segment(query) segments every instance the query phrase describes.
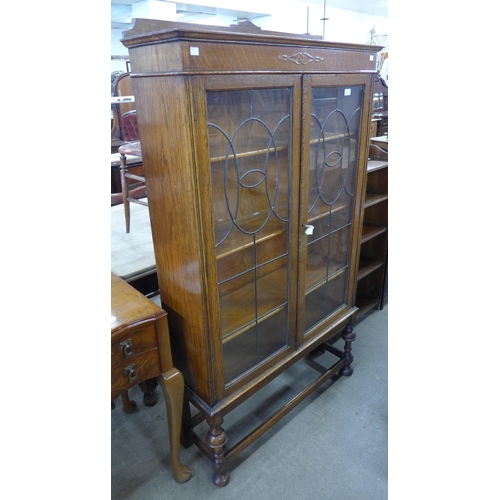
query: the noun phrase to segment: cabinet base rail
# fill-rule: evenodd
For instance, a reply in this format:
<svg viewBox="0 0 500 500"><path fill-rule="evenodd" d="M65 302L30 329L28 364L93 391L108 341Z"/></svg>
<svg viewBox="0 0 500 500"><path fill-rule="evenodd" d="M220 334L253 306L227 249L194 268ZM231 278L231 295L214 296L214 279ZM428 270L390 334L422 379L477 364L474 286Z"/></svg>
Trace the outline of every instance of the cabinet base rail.
<svg viewBox="0 0 500 500"><path fill-rule="evenodd" d="M205 415L201 412L192 417L190 428L184 429L186 444L194 443L211 461L214 472L212 480L216 486L226 486L229 481L228 463L232 460L290 412L328 380L335 382L343 376L350 376L353 372L351 365L353 358L351 354L351 343L356 336L350 325L342 332L342 337L345 341L345 350L343 351L325 342L319 346L340 359L329 368L304 389L292 398L262 423L231 447L226 447L227 435L222 426L223 412L211 416ZM209 425L210 429L205 440L198 435L194 428L205 419Z"/></svg>

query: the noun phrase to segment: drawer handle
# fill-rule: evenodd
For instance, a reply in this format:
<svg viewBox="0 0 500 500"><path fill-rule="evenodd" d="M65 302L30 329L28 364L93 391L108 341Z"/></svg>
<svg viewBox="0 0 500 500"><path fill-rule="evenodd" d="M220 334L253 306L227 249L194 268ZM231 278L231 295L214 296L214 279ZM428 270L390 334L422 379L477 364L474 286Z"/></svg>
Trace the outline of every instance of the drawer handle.
<svg viewBox="0 0 500 500"><path fill-rule="evenodd" d="M131 365L125 368L125 375L127 375L129 380L129 382L134 382L138 379L138 375L136 369L136 365L134 364Z"/></svg>
<svg viewBox="0 0 500 500"><path fill-rule="evenodd" d="M134 354L131 338L126 340L120 343L120 347L124 354L124 358L129 358L133 356Z"/></svg>

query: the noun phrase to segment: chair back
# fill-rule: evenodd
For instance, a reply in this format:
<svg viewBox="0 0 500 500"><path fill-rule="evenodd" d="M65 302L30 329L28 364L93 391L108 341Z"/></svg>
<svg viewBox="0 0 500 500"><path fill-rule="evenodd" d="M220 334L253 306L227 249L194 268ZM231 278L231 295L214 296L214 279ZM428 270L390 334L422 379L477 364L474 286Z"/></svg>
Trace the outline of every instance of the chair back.
<svg viewBox="0 0 500 500"><path fill-rule="evenodd" d="M139 139L139 134L137 120L137 115L135 110L133 110L128 112L123 115L121 120L122 128L122 140L129 142L138 141Z"/></svg>
<svg viewBox="0 0 500 500"><path fill-rule="evenodd" d="M115 116L114 124L111 135L112 135L112 139L127 141L123 136L123 128L122 117L130 111L135 111L135 102L128 103L115 104L112 105L114 118ZM123 73L115 79L112 92L112 96L117 97L130 96L134 95L132 80L129 73Z"/></svg>

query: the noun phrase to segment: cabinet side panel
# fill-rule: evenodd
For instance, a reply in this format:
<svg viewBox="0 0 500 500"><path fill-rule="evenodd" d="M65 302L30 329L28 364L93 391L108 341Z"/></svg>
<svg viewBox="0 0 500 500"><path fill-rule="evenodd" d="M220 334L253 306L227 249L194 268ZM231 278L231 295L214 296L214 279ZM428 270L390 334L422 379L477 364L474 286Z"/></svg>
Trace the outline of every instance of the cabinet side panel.
<svg viewBox="0 0 500 500"><path fill-rule="evenodd" d="M200 245L200 230L196 186L193 163L189 100L186 91L186 83L182 77L155 77L151 78L136 78L134 82L139 128L147 186L148 200L156 263L162 303L169 313L170 332L175 366L181 370L187 384L209 404L217 397L217 383L209 376L208 366L211 355L206 322L206 304L204 298L205 285L202 252Z"/></svg>
<svg viewBox="0 0 500 500"><path fill-rule="evenodd" d="M147 45L135 47L131 50L131 69L133 73L143 73L152 74L161 72L165 72L167 68L172 72L182 71L183 65L180 44L167 44L165 45Z"/></svg>

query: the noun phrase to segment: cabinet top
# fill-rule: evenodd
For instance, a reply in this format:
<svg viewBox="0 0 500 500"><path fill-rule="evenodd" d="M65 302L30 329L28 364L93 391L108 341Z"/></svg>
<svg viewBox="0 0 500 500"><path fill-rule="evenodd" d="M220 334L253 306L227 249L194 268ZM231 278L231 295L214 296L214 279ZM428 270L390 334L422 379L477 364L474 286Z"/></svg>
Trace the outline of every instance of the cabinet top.
<svg viewBox="0 0 500 500"><path fill-rule="evenodd" d="M363 50L374 53L382 50L382 46L324 41L320 35L296 34L263 30L249 21L243 21L230 27L214 26L149 19L135 18L131 28L123 32L124 38L120 41L127 47L134 47L140 45L163 42L184 41L233 41L253 43L271 43L281 45L291 45L307 47L318 47Z"/></svg>
<svg viewBox="0 0 500 500"><path fill-rule="evenodd" d="M370 45L324 41L321 36L309 35L301 35L262 30L247 20L231 27L218 27L176 22L145 19L134 19L132 28L123 33L124 37L121 41L129 50L133 77L148 74L192 74L246 72L274 72L287 73L306 72L361 72L376 73L376 55L383 47L374 45Z"/></svg>

